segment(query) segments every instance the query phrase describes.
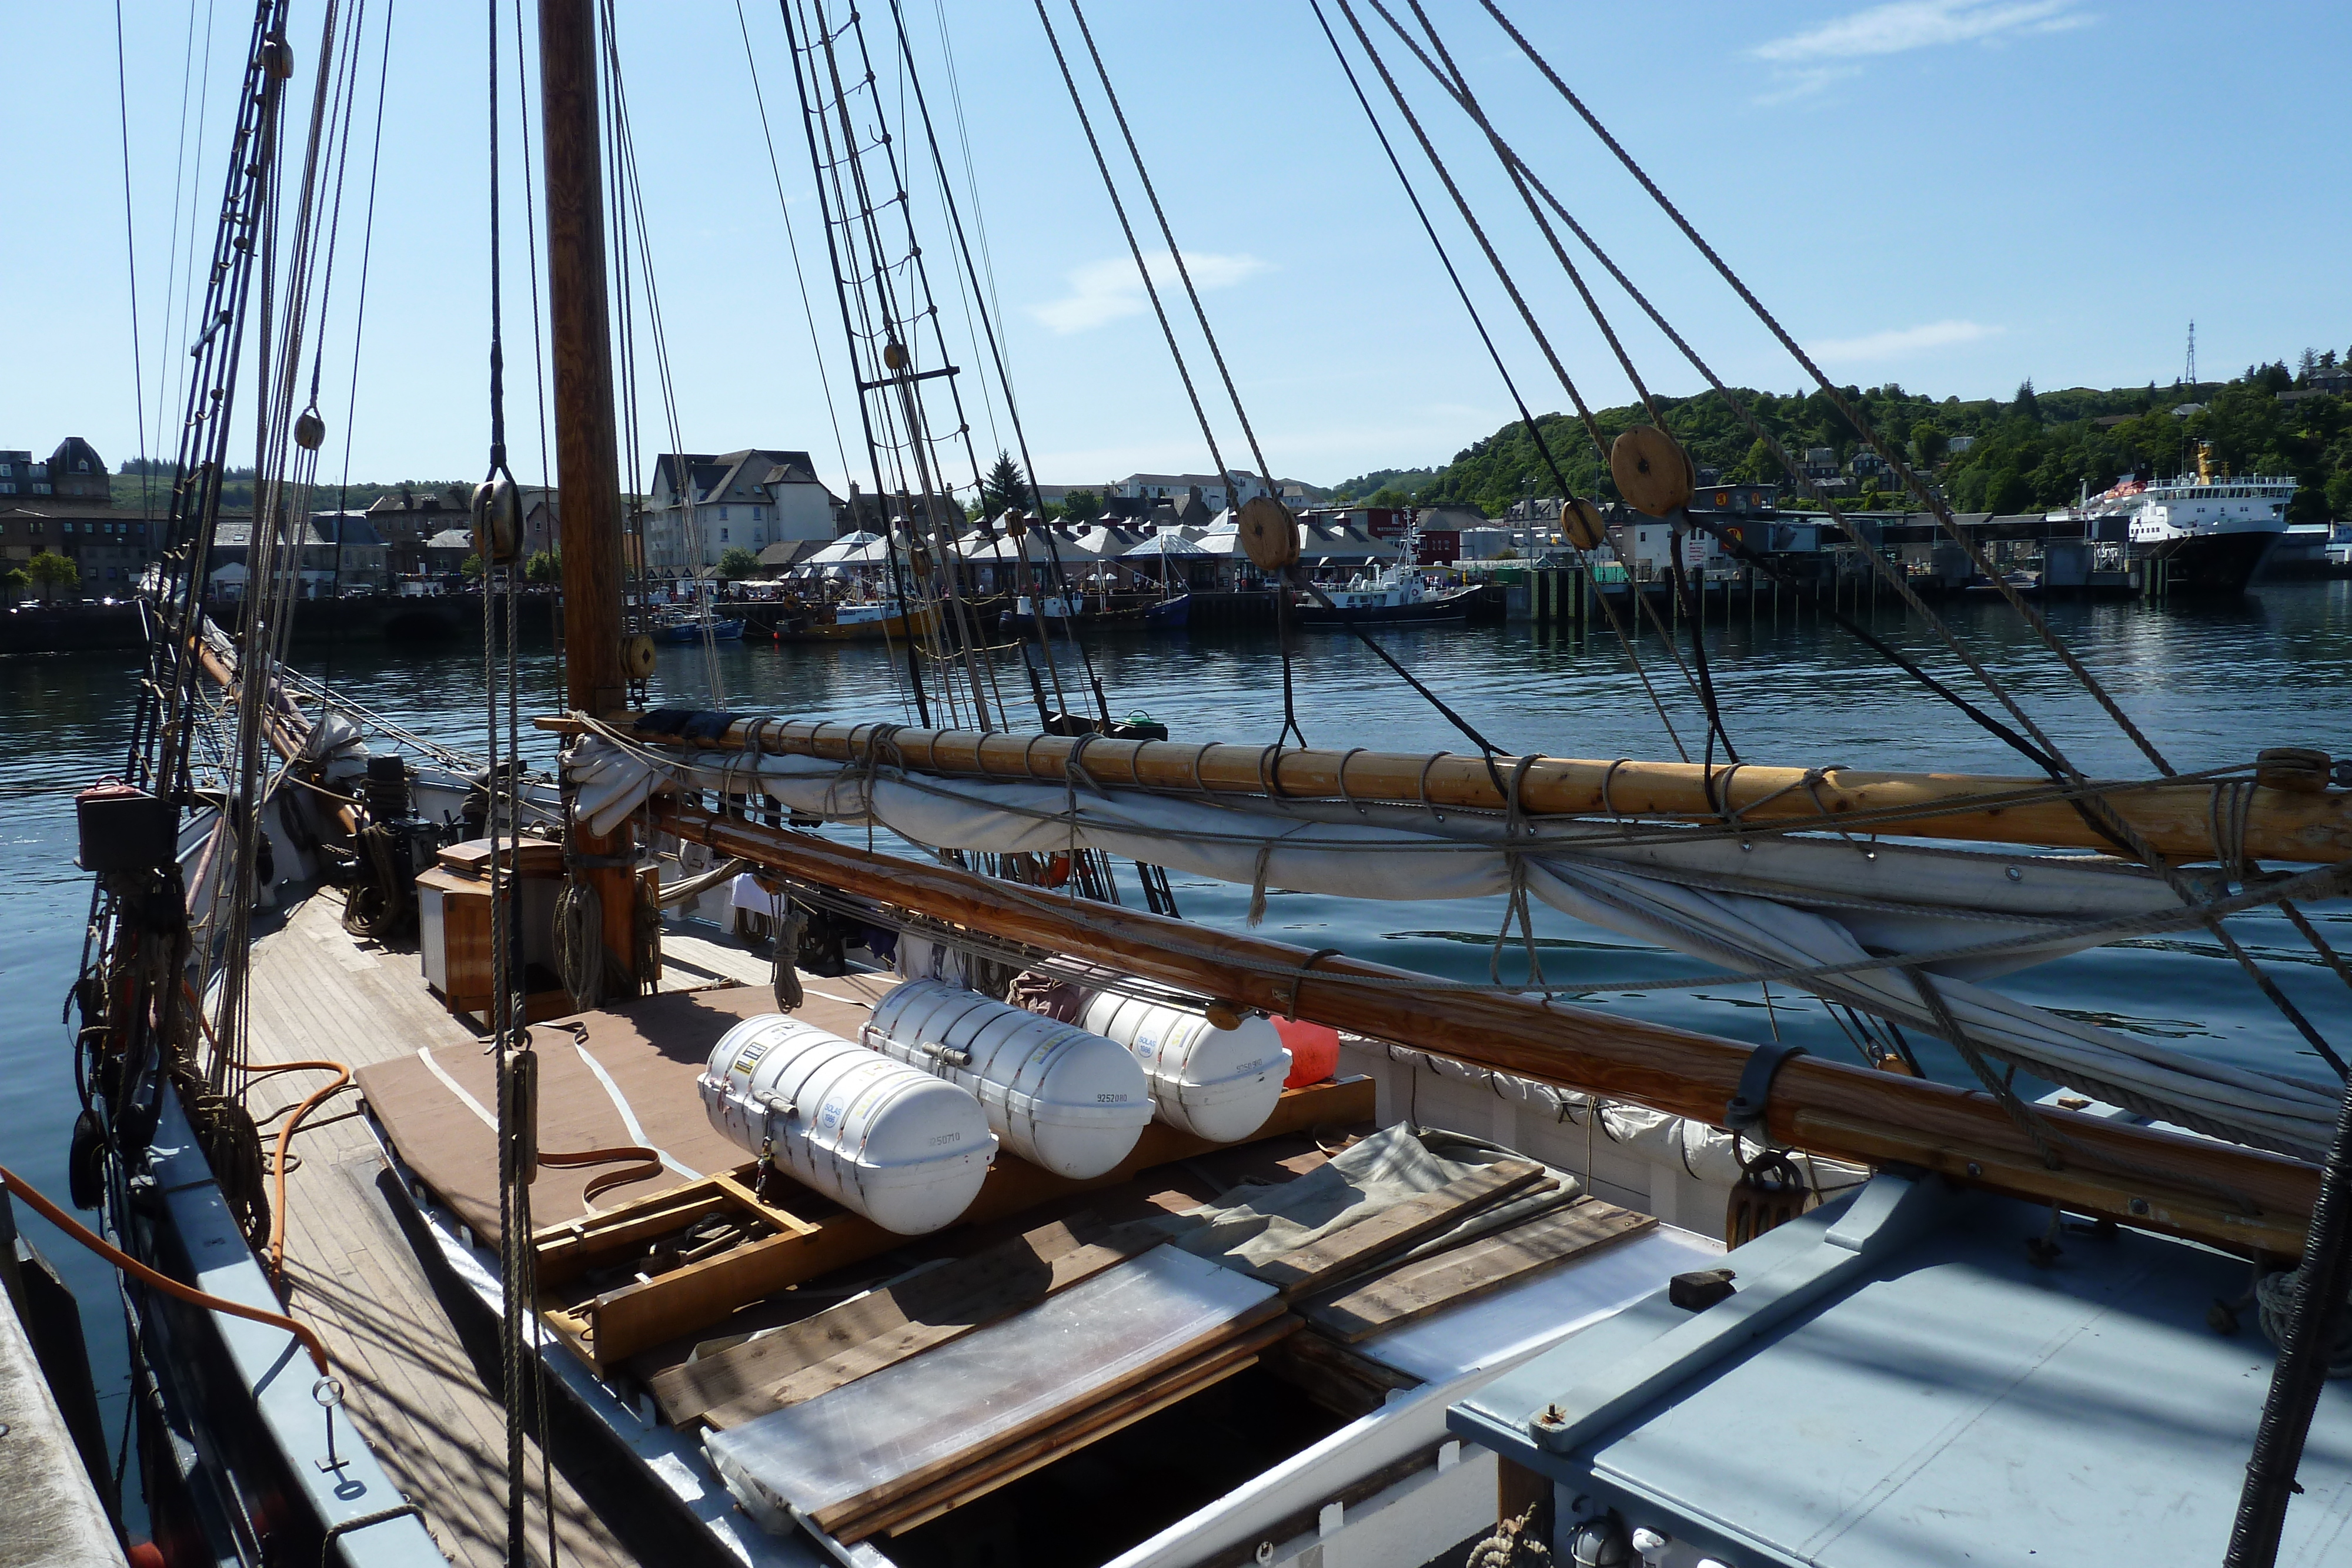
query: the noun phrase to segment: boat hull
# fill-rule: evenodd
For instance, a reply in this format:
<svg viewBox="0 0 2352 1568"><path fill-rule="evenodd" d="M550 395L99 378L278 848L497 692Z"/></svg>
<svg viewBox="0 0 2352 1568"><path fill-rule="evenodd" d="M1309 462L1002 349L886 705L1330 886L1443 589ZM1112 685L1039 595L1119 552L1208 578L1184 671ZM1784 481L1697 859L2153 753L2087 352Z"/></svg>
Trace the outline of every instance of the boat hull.
<svg viewBox="0 0 2352 1568"><path fill-rule="evenodd" d="M898 639L927 633L932 629L936 612L927 608L911 613L844 624L827 623L803 625L795 629L776 632L776 640L782 643L818 644L880 641L886 637Z"/></svg>
<svg viewBox="0 0 2352 1568"><path fill-rule="evenodd" d="M667 644L690 644L702 641L706 627L689 624L658 628L653 634L656 642ZM740 641L743 634L744 623L740 620L719 621L707 628L711 637L718 641Z"/></svg>
<svg viewBox="0 0 2352 1568"><path fill-rule="evenodd" d="M1296 606L1293 612L1297 625L1318 629L1340 629L1352 625L1406 625L1462 623L1468 619L1480 590L1471 586L1412 603L1341 610L1309 604Z"/></svg>
<svg viewBox="0 0 2352 1568"><path fill-rule="evenodd" d="M2134 565L2159 564L2163 574L2163 591L2168 594L2236 595L2243 592L2285 536L2279 530L2226 532L2186 537L2132 549Z"/></svg>

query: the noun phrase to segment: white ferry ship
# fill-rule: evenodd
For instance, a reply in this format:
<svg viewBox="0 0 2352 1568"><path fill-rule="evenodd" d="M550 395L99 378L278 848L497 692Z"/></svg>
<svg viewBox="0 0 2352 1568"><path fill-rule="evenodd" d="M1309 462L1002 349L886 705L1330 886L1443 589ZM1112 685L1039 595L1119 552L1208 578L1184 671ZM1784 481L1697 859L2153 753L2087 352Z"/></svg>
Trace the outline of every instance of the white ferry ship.
<svg viewBox="0 0 2352 1568"><path fill-rule="evenodd" d="M2287 533L2287 506L2299 483L2293 476L2235 476L2214 472L2210 444L2200 445L2197 471L2166 484L2127 479L2088 501L2083 508L2085 520L2119 517L2128 519L2126 538L2130 562L2162 562L2169 592L2199 591L2226 593L2242 592Z"/></svg>

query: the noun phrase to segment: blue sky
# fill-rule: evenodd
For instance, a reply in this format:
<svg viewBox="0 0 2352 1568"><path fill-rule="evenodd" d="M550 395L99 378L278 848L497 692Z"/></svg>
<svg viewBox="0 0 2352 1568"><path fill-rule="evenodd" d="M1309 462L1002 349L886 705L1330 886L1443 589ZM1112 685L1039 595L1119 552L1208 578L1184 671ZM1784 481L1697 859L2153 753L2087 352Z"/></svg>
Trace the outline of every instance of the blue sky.
<svg viewBox="0 0 2352 1568"><path fill-rule="evenodd" d="M2216 6L2091 0L1900 0L1895 4L1571 5L1514 0L1505 7L1762 298L1841 381L1971 396L2175 378L2192 316L2204 375L2352 341L2342 256L2352 251L2347 141L2336 123L2352 8L2318 3ZM1511 413L1304 0L1093 0L1090 19L1275 470L1327 484L1372 467L1442 463ZM817 316L813 350L732 4L620 0L622 40L685 444L806 447L839 489L844 466L815 356L839 388L845 365L776 9L747 0L746 14ZM1208 462L1028 0L905 0L935 109L947 110L943 12L1016 388L1044 481L1089 483L1139 469L1204 469ZM323 369L332 473L348 431L355 478L474 476L484 466L487 317L481 10L396 0L357 408L348 408L366 162L348 181ZM114 461L137 450L112 9L15 5L7 26L19 71L0 113L16 195L0 234L0 298L8 303L0 446L47 447L78 433ZM1790 391L1800 373L1471 0L1423 0L1497 125L1726 379ZM170 266L189 7L124 0L131 156L149 429L177 418L169 379L186 342ZM1475 134L1383 31L1382 49L1577 381L1597 404L1628 401L1626 382ZM1538 410L1567 403L1375 81L1367 79L1423 197ZM241 0L196 0L198 54L212 10L212 83L201 165L181 175L180 235L220 191L222 122L251 9ZM509 404L518 473L539 472L518 157L509 178ZM1602 293L1639 367L1661 391L1696 391L1698 378L1621 298ZM298 87L315 64L319 7L297 5ZM974 411L982 444L1011 444L1001 409ZM936 265L950 237L919 203ZM1218 427L1233 463L1243 446L1228 413Z"/></svg>

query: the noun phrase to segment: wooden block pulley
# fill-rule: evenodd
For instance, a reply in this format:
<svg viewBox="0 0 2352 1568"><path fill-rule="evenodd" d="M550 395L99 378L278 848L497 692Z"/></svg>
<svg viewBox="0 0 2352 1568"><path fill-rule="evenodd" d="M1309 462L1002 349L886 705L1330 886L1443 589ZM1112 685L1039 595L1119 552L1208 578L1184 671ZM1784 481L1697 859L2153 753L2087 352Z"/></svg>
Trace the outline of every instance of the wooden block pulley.
<svg viewBox="0 0 2352 1568"><path fill-rule="evenodd" d="M1255 565L1264 571L1279 572L1299 559L1298 524L1287 507L1276 498L1261 496L1247 501L1240 509L1236 522L1244 551Z"/></svg>
<svg viewBox="0 0 2352 1568"><path fill-rule="evenodd" d="M1669 434L1655 426L1636 426L1622 433L1612 444L1609 458L1612 475L1626 501L1648 516L1664 517L1687 505L1693 495L1696 476L1686 453Z"/></svg>
<svg viewBox="0 0 2352 1568"><path fill-rule="evenodd" d="M1563 503L1560 519L1562 533L1575 548L1587 552L1595 549L1607 542L1604 523L1598 507L1589 499L1571 498Z"/></svg>

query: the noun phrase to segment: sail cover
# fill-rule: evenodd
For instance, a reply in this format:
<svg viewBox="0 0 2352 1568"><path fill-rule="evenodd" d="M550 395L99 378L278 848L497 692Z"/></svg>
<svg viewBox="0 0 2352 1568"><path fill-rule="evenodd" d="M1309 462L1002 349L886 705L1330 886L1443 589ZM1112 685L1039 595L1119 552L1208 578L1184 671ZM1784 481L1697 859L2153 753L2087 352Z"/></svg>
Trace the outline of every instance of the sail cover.
<svg viewBox="0 0 2352 1568"><path fill-rule="evenodd" d="M1412 901L1525 895L1601 928L1702 959L1733 974L1785 977L1818 994L1935 1035L1947 1033L1908 969L1925 970L1969 1043L2034 1074L2194 1129L2308 1158L2327 1145L2339 1091L2314 1075L2256 1071L2207 1060L2019 1000L1981 981L2116 938L2117 922L2148 931L2200 925L2159 878L2101 857L1997 854L1840 839L1673 831L1604 822L1508 821L1494 814L1413 808L947 779L895 768L789 756L741 756L718 765L689 763L591 737L573 750L569 773L590 829L604 832L661 788L752 794L832 822L884 827L921 846L1044 856L1084 847L1234 883L1369 900Z"/></svg>

